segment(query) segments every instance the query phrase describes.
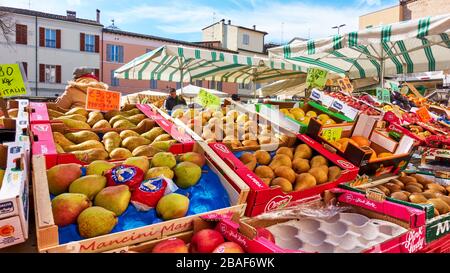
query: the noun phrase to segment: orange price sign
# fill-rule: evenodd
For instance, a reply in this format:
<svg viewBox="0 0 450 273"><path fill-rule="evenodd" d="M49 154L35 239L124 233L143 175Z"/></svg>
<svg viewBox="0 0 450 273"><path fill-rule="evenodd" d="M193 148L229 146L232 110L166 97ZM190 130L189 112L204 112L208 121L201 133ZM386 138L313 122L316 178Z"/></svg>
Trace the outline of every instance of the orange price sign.
<svg viewBox="0 0 450 273"><path fill-rule="evenodd" d="M416 113L417 115L422 122L427 122L431 120L431 117L426 107L425 106L420 108L416 111Z"/></svg>
<svg viewBox="0 0 450 273"><path fill-rule="evenodd" d="M116 110L120 110L121 92L100 89L94 88L87 88L86 110L103 111Z"/></svg>
<svg viewBox="0 0 450 273"><path fill-rule="evenodd" d="M341 79L338 79L338 83L342 91L346 92L350 94L353 92L353 87L349 79L350 78L345 78Z"/></svg>

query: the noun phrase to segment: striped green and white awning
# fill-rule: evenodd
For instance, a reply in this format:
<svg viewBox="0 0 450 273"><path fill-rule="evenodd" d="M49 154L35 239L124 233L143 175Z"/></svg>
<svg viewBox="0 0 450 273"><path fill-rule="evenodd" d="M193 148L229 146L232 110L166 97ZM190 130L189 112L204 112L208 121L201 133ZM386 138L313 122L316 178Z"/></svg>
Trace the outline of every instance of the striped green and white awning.
<svg viewBox="0 0 450 273"><path fill-rule="evenodd" d="M330 37L322 39L303 41L269 49L269 58L275 58L289 60L296 64L308 67L318 67L332 72L345 74L351 78L379 77L418 72L445 70L450 68L450 14L440 16L430 17L387 25Z"/></svg>
<svg viewBox="0 0 450 273"><path fill-rule="evenodd" d="M185 47L179 46L165 45L134 59L115 71L115 77L123 79L152 80L158 80L180 82L191 82L195 80L201 80L218 81L239 83L266 82L289 78L294 78L306 73L306 68L286 61L273 61L266 59L236 54Z"/></svg>

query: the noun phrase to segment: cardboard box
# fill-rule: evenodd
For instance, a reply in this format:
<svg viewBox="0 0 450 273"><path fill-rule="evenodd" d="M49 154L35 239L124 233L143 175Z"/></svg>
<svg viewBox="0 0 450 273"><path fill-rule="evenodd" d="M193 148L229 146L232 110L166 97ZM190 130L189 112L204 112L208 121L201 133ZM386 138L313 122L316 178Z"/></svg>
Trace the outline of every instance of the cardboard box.
<svg viewBox="0 0 450 273"><path fill-rule="evenodd" d="M245 200L249 190L247 185L237 176L231 171L227 165L220 161L207 145L200 143L196 143L193 147L193 151L204 153L207 159L207 163L211 170L217 175L228 194L231 202L231 206L226 208L154 224L83 240L71 242L64 244L59 244L58 231L58 227L54 223L49 192L47 182L45 160L43 156L33 156L33 180L36 229L38 250L41 252L102 252L135 244L146 241L155 240L178 233L191 230L193 221L203 215L214 213L219 214L223 214L232 211L242 215L245 209ZM229 180L222 175L227 173L228 179L232 180L234 185L232 187ZM214 164L220 165L220 169L216 168Z"/></svg>
<svg viewBox="0 0 450 273"><path fill-rule="evenodd" d="M353 212L372 218L388 221L404 227L408 230L400 234L369 248L362 250L362 252L369 253L411 253L416 252L425 246L425 231L423 211L412 209L408 207L386 201L379 202L373 201L362 203L357 201L361 200L362 195L353 192L338 190L336 192L338 200L343 206L351 206ZM257 227L266 227L285 222L289 220L283 219L260 219L256 218L238 219L236 217L230 220L224 218L219 224L219 228L228 240L233 240L242 246L247 252L254 253L300 253L305 252L300 250L285 249L275 244L258 234ZM416 226L422 222L422 226Z"/></svg>
<svg viewBox="0 0 450 273"><path fill-rule="evenodd" d="M13 142L0 145L0 167L5 170L4 176L0 190L0 248L2 248L23 242L28 239L28 231L29 191L28 193L29 185L28 175L29 171L29 145L25 142Z"/></svg>
<svg viewBox="0 0 450 273"><path fill-rule="evenodd" d="M309 189L295 192L286 193L282 192L280 188L267 186L258 176L251 171L224 145L220 143L212 143L208 145L244 180L250 188L250 192L247 201L248 204L245 216L255 216L262 213L284 207L292 201L302 199L316 195L327 189L335 188L338 184L350 181L356 178L358 172L358 168L349 162L339 156L328 151L322 145L305 135L299 134L297 137L297 144L306 144L312 149L314 154L322 155L326 158L333 164L341 168L341 175L337 180L321 184Z"/></svg>

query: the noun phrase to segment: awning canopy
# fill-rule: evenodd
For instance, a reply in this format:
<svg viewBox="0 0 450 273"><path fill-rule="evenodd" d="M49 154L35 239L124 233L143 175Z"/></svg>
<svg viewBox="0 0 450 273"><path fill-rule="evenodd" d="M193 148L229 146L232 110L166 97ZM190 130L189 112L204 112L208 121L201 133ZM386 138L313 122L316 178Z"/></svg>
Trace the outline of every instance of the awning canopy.
<svg viewBox="0 0 450 273"><path fill-rule="evenodd" d="M203 80L242 83L263 82L270 82L282 79L296 77L306 73L306 68L284 61L273 61L266 59L222 52L177 46L165 45L134 59L115 71L115 77L123 79L152 80L158 80L180 82L192 82L195 80Z"/></svg>
<svg viewBox="0 0 450 273"><path fill-rule="evenodd" d="M361 31L357 31L316 40L298 41L287 45L269 49L269 58L279 58L291 61L296 64L307 67L318 67L335 73L348 75L351 79L357 78L374 77L382 78L386 75L392 76L398 74L443 70L450 68L450 14L440 16L430 17L371 28Z"/></svg>
<svg viewBox="0 0 450 273"><path fill-rule="evenodd" d="M208 91L211 94L215 95L219 97L226 97L230 96L230 94L212 89L204 88L205 87L200 87L193 85L187 85L186 87L185 85L181 91L181 88L177 90L177 94L181 94L186 97L197 97L201 89Z"/></svg>

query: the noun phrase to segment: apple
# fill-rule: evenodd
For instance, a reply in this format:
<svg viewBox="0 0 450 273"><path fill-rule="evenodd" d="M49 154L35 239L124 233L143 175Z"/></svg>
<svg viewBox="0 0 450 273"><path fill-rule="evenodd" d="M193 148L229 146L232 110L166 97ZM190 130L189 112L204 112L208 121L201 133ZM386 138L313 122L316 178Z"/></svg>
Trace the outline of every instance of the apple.
<svg viewBox="0 0 450 273"><path fill-rule="evenodd" d="M212 253L245 253L241 246L234 242L224 242L216 247L213 251Z"/></svg>
<svg viewBox="0 0 450 273"><path fill-rule="evenodd" d="M180 239L176 238L170 238L159 243L153 248L152 253L189 253L188 248L184 241Z"/></svg>
<svg viewBox="0 0 450 273"><path fill-rule="evenodd" d="M257 227L257 234L261 237L265 238L270 241L274 243L275 243L275 239L273 234L270 231L263 227L259 227L258 229Z"/></svg>
<svg viewBox="0 0 450 273"><path fill-rule="evenodd" d="M224 242L224 239L220 232L210 229L204 229L194 234L192 238L189 249L191 253L210 253L218 246Z"/></svg>

